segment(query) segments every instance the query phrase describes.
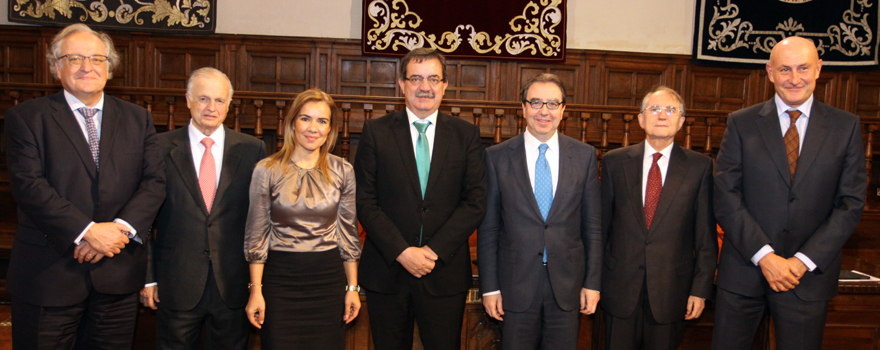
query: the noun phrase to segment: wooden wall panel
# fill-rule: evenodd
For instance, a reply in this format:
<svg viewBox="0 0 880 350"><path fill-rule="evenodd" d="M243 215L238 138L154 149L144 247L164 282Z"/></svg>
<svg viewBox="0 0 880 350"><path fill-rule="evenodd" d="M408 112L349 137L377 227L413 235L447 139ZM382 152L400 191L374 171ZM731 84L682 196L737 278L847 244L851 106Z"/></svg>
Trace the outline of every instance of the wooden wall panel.
<svg viewBox="0 0 880 350"><path fill-rule="evenodd" d="M640 106L643 95L655 85L666 84L670 81L671 66L660 63L627 61L605 61L603 82L600 86L605 88L601 92L605 97L603 105L631 106Z"/></svg>
<svg viewBox="0 0 880 350"><path fill-rule="evenodd" d="M447 71L449 83L445 94L445 98L469 100L491 100L495 97L490 92L490 83L494 86L492 79L495 75L491 61L487 61L447 60Z"/></svg>
<svg viewBox="0 0 880 350"><path fill-rule="evenodd" d="M156 75L155 87L162 88L185 88L187 80L192 71L196 70L203 67L221 67L219 49L214 50L179 47L157 47L155 52L156 60Z"/></svg>
<svg viewBox="0 0 880 350"><path fill-rule="evenodd" d="M391 58L385 58L343 55L338 55L338 74L339 80L335 83L337 93L349 95L392 96L397 96L399 88L396 81L398 66L398 60Z"/></svg>

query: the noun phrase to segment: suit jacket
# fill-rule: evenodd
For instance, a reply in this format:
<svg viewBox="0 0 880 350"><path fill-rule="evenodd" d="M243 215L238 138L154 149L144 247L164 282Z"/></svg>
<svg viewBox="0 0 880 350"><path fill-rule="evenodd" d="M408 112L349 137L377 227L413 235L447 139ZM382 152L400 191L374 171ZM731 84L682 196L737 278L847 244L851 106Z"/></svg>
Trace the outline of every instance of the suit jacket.
<svg viewBox="0 0 880 350"><path fill-rule="evenodd" d="M715 270L718 252L716 226L711 202L713 189L712 159L707 156L673 144L664 182L651 228L647 229L642 195L645 191L642 184L645 141L635 145L610 151L604 155L601 180L603 217L602 222L605 243L602 287L606 290L600 301L605 311L619 318L629 318L637 306L643 284L647 282L647 293L654 319L661 324L684 320L689 295L709 299L712 295Z"/></svg>
<svg viewBox="0 0 880 350"><path fill-rule="evenodd" d="M90 222L108 222L120 217L131 225L145 243L148 238L151 223L165 195L164 163L159 152L152 116L143 108L105 94L100 144L100 173L96 168L88 143L62 92L26 101L8 110L5 116L5 125L8 141L7 153L12 193L18 205L18 223L7 278L7 287L12 295L24 302L48 307L73 305L84 300L92 290L108 294L124 294L139 291L143 286L146 264L146 248L133 240L118 254L94 264L77 262L73 259L74 241Z"/></svg>
<svg viewBox="0 0 880 350"><path fill-rule="evenodd" d="M602 254L601 215L597 159L595 149L589 145L564 135L559 135L559 171L557 187L546 222L542 216L536 200L527 168L524 136L521 134L486 150L489 195L487 214L478 231L478 252L481 289L483 293L500 290L505 310L524 312L532 301L544 268L542 262L544 246L547 251L547 266L553 292L560 308L567 311L579 309L581 288L600 291Z"/></svg>
<svg viewBox="0 0 880 350"><path fill-rule="evenodd" d="M424 200L422 198L408 119L405 111L399 111L365 122L354 165L357 182L357 213L359 221L367 233L359 268L359 281L366 289L386 293L396 292L408 281L415 278L395 260L406 248L419 245L420 229L422 229L423 245L429 246L439 257L432 272L421 278L428 292L434 295L450 295L465 292L472 286L472 271L468 238L477 228L485 213L486 183L479 129L474 125L442 113L438 113L429 177Z"/></svg>
<svg viewBox="0 0 880 350"><path fill-rule="evenodd" d="M720 288L746 296L761 296L770 288L760 269L749 260L767 243L782 257L788 258L801 251L817 265L816 270L805 274L793 291L801 299L807 301L824 301L836 296L842 248L860 220L866 192L866 169L859 117L819 102L814 102L793 182L791 178L784 144L774 99L733 113L728 118L727 127L716 162L715 199L716 218L725 232L717 283Z"/></svg>
<svg viewBox="0 0 880 350"><path fill-rule="evenodd" d="M209 264L213 264L213 271L220 294L227 306L231 308L245 307L248 297L247 284L249 280L248 264L241 252L243 247L251 178L256 163L265 157L265 146L260 139L224 127L226 134L219 183L210 215L207 211L198 181L187 127L158 135L160 148L166 164L166 199L160 210L156 224L157 234L152 246L153 258L150 265L154 273L146 275L148 280L158 282L159 298L166 307L175 310L189 310L195 307L202 298L208 275Z"/></svg>

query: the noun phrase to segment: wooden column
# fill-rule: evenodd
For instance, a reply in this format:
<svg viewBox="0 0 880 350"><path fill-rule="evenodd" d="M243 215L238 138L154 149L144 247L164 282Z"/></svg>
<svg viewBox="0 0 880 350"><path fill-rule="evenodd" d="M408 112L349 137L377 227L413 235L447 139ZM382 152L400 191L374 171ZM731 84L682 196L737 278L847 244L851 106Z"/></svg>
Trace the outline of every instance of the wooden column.
<svg viewBox="0 0 880 350"><path fill-rule="evenodd" d="M241 103L242 103L240 99L233 99L232 102L234 114L233 117L233 130L238 131L236 132L241 132Z"/></svg>
<svg viewBox="0 0 880 350"><path fill-rule="evenodd" d="M630 125L634 117L632 114L625 114L623 115L624 127L623 134L622 147L626 147L630 145L630 139L629 141L630 131Z"/></svg>
<svg viewBox="0 0 880 350"><path fill-rule="evenodd" d="M342 117L342 133L341 142L340 157L346 160L349 160L350 152L350 135L349 126L351 114L351 103L341 103Z"/></svg>
<svg viewBox="0 0 880 350"><path fill-rule="evenodd" d="M873 193L873 197L872 196L872 191L871 186L872 180L872 176L873 144L873 137L874 133L878 130L878 124L867 124L866 127L867 135L867 139L865 148L865 152L867 176L867 188L866 199L870 198L876 198L877 193ZM871 202L865 201L869 204Z"/></svg>
<svg viewBox="0 0 880 350"><path fill-rule="evenodd" d="M364 104L364 121L372 119L373 109L373 104L369 103L365 103L367 104Z"/></svg>
<svg viewBox="0 0 880 350"><path fill-rule="evenodd" d="M591 116L591 113L587 112L581 112L580 115L581 131L580 140L585 143L588 143L588 124L590 120Z"/></svg>
<svg viewBox="0 0 880 350"><path fill-rule="evenodd" d="M264 100L253 100L253 104L255 107L255 117L254 132L254 136L262 140L263 138L263 131L262 118L263 106Z"/></svg>
<svg viewBox="0 0 880 350"><path fill-rule="evenodd" d="M167 130L170 131L175 129L174 114L176 97L172 96L166 96L165 101L168 106L168 112L166 126L167 124Z"/></svg>
<svg viewBox="0 0 880 350"><path fill-rule="evenodd" d="M686 117L684 125L685 125L685 139L684 148L690 150L692 149L692 127L694 122L694 118L690 117Z"/></svg>
<svg viewBox="0 0 880 350"><path fill-rule="evenodd" d="M474 108L472 113L473 117L473 122L479 129L481 122L481 116L483 112L483 108Z"/></svg>
<svg viewBox="0 0 880 350"><path fill-rule="evenodd" d="M498 144L502 142L502 136L501 129L503 121L504 115L504 109L494 109L495 123L495 128L493 142L494 144Z"/></svg>
<svg viewBox="0 0 880 350"><path fill-rule="evenodd" d="M564 135L566 130L566 122L568 118L568 113L564 113L562 116L558 129L559 133Z"/></svg>
<svg viewBox="0 0 880 350"><path fill-rule="evenodd" d="M278 115L276 131L276 151L280 151L282 149L284 142L284 137L285 133L284 126L284 111L286 104L286 100L276 100L276 106L278 111Z"/></svg>
<svg viewBox="0 0 880 350"><path fill-rule="evenodd" d="M518 109L515 113L516 129L516 135L517 135L521 134L524 130L524 125L525 123L523 115L522 116L523 111Z"/></svg>
<svg viewBox="0 0 880 350"><path fill-rule="evenodd" d="M715 118L706 118L706 135L703 153L712 157L712 152L713 148L712 143L712 135L711 130L716 121Z"/></svg>

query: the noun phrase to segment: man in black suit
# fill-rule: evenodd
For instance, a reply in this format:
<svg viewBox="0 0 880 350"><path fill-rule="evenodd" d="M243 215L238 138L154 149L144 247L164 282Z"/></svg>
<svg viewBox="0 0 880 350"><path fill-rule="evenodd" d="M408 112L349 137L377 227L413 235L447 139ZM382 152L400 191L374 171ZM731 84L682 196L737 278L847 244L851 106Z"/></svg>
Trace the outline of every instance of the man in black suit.
<svg viewBox="0 0 880 350"><path fill-rule="evenodd" d="M684 321L699 318L712 292L718 251L716 228L711 202L713 188L712 159L705 155L685 149L674 143L675 136L685 122L684 101L678 93L668 87L660 86L645 94L638 120L646 135L645 142L607 152L603 159L602 175L603 229L605 244L602 286L607 291L601 301L606 326L606 348L610 350L664 349L673 350L679 347L684 332Z"/></svg>
<svg viewBox="0 0 880 350"><path fill-rule="evenodd" d="M764 309L768 307L774 321L777 349L821 349L828 300L837 294L842 248L860 220L866 191L866 169L859 117L816 101L813 93L822 63L812 42L801 37L790 37L780 42L773 48L766 71L777 92L772 100L734 112L728 118L727 127L716 162L715 212L724 234L717 283L718 287L713 349L750 349Z"/></svg>
<svg viewBox="0 0 880 350"><path fill-rule="evenodd" d="M487 214L478 231L478 253L483 303L490 316L502 321L502 349L577 349L581 313L594 314L600 294L602 250L600 194L596 151L593 147L557 132L565 107L565 88L560 79L553 74L541 74L528 81L521 91L523 114L528 124L526 132L487 149L488 207Z"/></svg>
<svg viewBox="0 0 880 350"><path fill-rule="evenodd" d="M186 100L192 116L189 126L158 135L159 143L166 165L166 200L159 213L156 238L152 245L152 258L147 276L147 285L141 294L141 301L148 307L157 309L158 347L164 349L198 348L200 329L205 326L205 346L210 349L246 349L249 330L247 319L243 309L248 299L248 265L242 253L250 181L255 164L266 156L263 141L223 126L233 92L228 76L216 69L207 67L193 71L187 84Z"/></svg>
<svg viewBox="0 0 880 350"><path fill-rule="evenodd" d="M484 217L486 192L485 171L478 127L438 111L447 83L445 59L438 51L416 48L402 59L399 85L405 96L407 109L365 122L354 165L357 182L357 201L358 219L367 233L359 269L360 282L366 291L373 340L376 349L410 349L413 344L413 319L418 322L421 341L425 349L459 349L466 294L473 283L468 239Z"/></svg>
<svg viewBox="0 0 880 350"><path fill-rule="evenodd" d="M5 117L12 194L18 205L18 225L11 255L6 285L12 297L13 346L18 349L122 349L131 347L137 311L137 292L143 286L147 260L145 247L151 224L164 198L164 167L157 143L152 116L145 109L104 94L103 89L119 59L110 38L79 23L64 28L53 40L47 56L51 72L62 82L63 92L26 101L8 110Z"/></svg>

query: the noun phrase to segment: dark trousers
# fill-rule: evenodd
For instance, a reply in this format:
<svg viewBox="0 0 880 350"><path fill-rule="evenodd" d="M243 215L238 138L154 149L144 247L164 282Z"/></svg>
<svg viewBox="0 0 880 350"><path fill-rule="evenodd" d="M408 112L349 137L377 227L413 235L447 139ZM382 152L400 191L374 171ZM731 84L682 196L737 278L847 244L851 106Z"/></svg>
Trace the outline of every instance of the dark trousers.
<svg viewBox="0 0 880 350"><path fill-rule="evenodd" d="M606 331L606 350L639 350L643 345L645 350L673 350L677 349L682 340L684 333L684 319L663 325L658 323L653 316L645 282L643 282L639 298L632 315L626 318L618 318L605 311L604 316Z"/></svg>
<svg viewBox="0 0 880 350"><path fill-rule="evenodd" d="M802 301L792 291L777 293L767 288L765 295L754 297L744 296L718 288L716 305L712 348L716 350L751 349L754 338L761 319L765 312L768 307L774 323L776 338L776 348L788 350L819 350L822 346L823 334L827 311L827 301Z"/></svg>
<svg viewBox="0 0 880 350"><path fill-rule="evenodd" d="M507 350L536 350L539 345L541 349L568 350L577 349L578 338L581 318L578 309L567 311L560 308L554 296L546 266L543 269L542 280L535 286L537 290L529 307L524 312L514 312L506 310L501 323L502 341L502 349ZM502 308L504 295L502 291Z"/></svg>
<svg viewBox="0 0 880 350"><path fill-rule="evenodd" d="M158 303L157 324L157 349L198 349L200 341L200 335L203 324L205 328L205 349L235 349L242 350L246 349L249 332L249 323L243 308L229 308L222 299L213 272L213 268L209 266L209 273L202 297L196 307L190 310L172 310L166 307L162 303ZM169 285L159 285L158 288L175 288Z"/></svg>
<svg viewBox="0 0 880 350"><path fill-rule="evenodd" d="M93 290L86 300L72 306L56 307L46 307L25 303L13 296L12 301L12 332L14 349L103 349L114 350L131 348L135 329L135 322L137 314L137 293L118 295L103 294ZM59 288L58 293L64 293L63 288Z"/></svg>
<svg viewBox="0 0 880 350"><path fill-rule="evenodd" d="M434 296L427 292L422 281L414 278L399 293L387 294L367 290L366 295L373 342L375 350L410 350L413 344L413 321L418 323L419 335L425 350L460 350L462 328L467 292L446 296Z"/></svg>

